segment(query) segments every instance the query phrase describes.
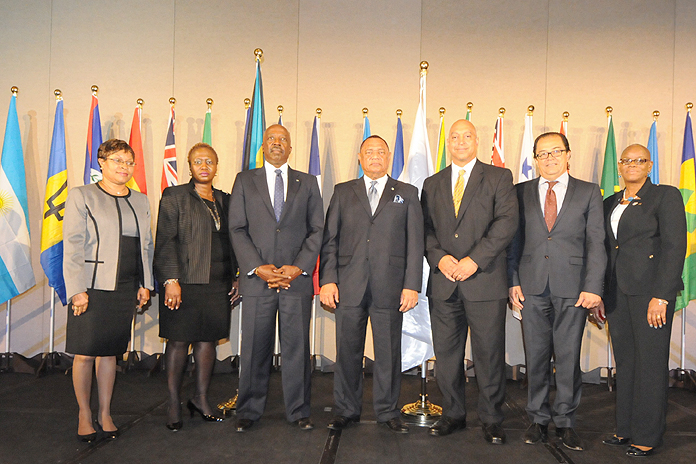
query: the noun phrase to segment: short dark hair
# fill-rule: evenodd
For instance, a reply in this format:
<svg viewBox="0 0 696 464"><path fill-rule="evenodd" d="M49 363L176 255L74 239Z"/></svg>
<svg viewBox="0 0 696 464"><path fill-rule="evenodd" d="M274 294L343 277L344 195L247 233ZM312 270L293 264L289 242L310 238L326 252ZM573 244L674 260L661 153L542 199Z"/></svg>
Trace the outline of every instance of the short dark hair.
<svg viewBox="0 0 696 464"><path fill-rule="evenodd" d="M191 157L194 151L198 149L206 149L211 151L215 157L216 163L218 163L219 159L218 155L212 146L206 143L200 142L195 144L190 148L190 149L187 156L187 159L190 164L191 160Z"/></svg>
<svg viewBox="0 0 696 464"><path fill-rule="evenodd" d="M360 146L360 151L361 151L364 144L367 140L372 139L378 139L384 142L387 147L387 150L389 150L389 146L387 142L381 136L377 135L372 135L363 140L363 141Z"/></svg>
<svg viewBox="0 0 696 464"><path fill-rule="evenodd" d="M559 136L562 140L566 151L570 151L569 143L567 137L563 134L559 132L548 132L540 135L536 138L533 147L533 154L536 158L537 143L542 139L546 137L553 136Z"/></svg>
<svg viewBox="0 0 696 464"><path fill-rule="evenodd" d="M101 144L98 149L97 157L100 159L106 160L108 156L112 154L120 151L124 151L130 154L135 162L135 154L133 150L130 145L126 142L122 140L118 139L109 139Z"/></svg>

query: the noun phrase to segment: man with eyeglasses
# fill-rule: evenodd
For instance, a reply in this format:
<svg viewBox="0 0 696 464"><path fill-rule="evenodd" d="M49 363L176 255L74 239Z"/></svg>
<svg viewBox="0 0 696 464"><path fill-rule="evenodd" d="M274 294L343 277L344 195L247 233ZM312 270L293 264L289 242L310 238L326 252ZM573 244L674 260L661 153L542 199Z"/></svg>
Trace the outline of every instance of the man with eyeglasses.
<svg viewBox="0 0 696 464"><path fill-rule="evenodd" d="M524 434L525 443L531 444L548 441L548 425L552 420L564 447L575 450L583 450L583 442L574 430L576 412L581 396L580 349L588 310L596 312L600 304L607 258L604 248L604 224L602 200L598 185L570 177L567 168L571 153L567 138L562 133L551 132L539 135L534 144L534 155L540 177L516 185L520 212L520 225L508 252L508 279L510 304L521 311L525 348L528 385L527 413L532 423ZM553 404L549 400L552 369L550 363L554 359L556 392Z"/></svg>

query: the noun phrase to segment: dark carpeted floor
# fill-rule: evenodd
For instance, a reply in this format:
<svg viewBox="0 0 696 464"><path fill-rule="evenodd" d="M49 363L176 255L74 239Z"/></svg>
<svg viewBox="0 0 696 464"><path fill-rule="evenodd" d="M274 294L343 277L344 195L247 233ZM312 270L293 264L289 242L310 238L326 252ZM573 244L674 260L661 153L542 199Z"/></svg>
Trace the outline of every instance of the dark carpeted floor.
<svg viewBox="0 0 696 464"><path fill-rule="evenodd" d="M0 373L0 463L236 463L429 463L601 463L630 462L623 449L601 445L601 438L613 432L614 393L607 391L606 385L585 385L576 429L587 445L584 452L576 452L557 447L554 439L549 445L525 445L520 438L529 423L525 413L526 390L520 388L520 382L509 381L505 408L508 443L503 446L492 446L484 441L476 414L477 388L474 380L467 385L468 428L446 437L430 437L426 428L412 426L409 435L397 435L376 423L371 403L372 378L365 377L364 409L361 423L348 428L327 443L330 433L325 427L332 416L332 374L314 373L313 378L312 417L317 427L305 433L285 421L279 372L271 376L270 394L265 415L248 433L234 432L234 417L222 423L205 423L198 417L185 416L183 429L175 433L166 429L166 375L162 371L148 377L144 371L133 371L126 374L118 374L112 409L115 421L123 433L116 441L84 444L76 440L77 408L69 375L51 373L38 378L28 374ZM665 445L647 463L693 463L696 455L696 392L671 388ZM216 374L209 395L214 402L234 394L237 383L236 374ZM403 375L401 404L417 401L420 388L420 377ZM428 383L430 399L439 405L440 394L434 380ZM192 392L192 379L187 377L184 398ZM328 449L337 449L334 462ZM96 415L96 391L93 400Z"/></svg>

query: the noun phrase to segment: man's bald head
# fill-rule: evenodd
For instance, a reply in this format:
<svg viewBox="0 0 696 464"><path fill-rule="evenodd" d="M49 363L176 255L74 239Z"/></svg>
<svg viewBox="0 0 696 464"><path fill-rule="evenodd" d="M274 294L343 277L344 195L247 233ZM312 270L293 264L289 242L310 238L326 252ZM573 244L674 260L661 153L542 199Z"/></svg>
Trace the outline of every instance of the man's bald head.
<svg viewBox="0 0 696 464"><path fill-rule="evenodd" d="M453 163L459 166L463 166L475 158L477 154L479 140L477 134L476 128L471 122L464 119L460 119L452 124L449 133L447 145Z"/></svg>

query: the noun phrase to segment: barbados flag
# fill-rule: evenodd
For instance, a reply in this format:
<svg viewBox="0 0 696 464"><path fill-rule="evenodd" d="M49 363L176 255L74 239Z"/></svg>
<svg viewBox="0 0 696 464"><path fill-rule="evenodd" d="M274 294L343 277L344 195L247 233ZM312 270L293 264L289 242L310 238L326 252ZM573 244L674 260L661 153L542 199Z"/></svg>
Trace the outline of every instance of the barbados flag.
<svg viewBox="0 0 696 464"><path fill-rule="evenodd" d="M249 111L250 120L249 129L245 135L242 170L255 169L263 166L263 134L266 128L262 81L260 63L260 59L257 55L256 62L256 75L251 104Z"/></svg>
<svg viewBox="0 0 696 464"><path fill-rule="evenodd" d="M55 290L63 305L67 305L66 291L63 273L63 222L65 205L67 197L67 177L65 131L63 113L63 101L61 97L57 102L49 162L44 205L41 239L41 252L40 259L41 265L48 279L49 286Z"/></svg>
<svg viewBox="0 0 696 464"><path fill-rule="evenodd" d="M657 141L657 133L656 126L657 120L654 120L652 124L650 129L648 142L647 147L650 152L653 165L652 169L649 174L649 179L650 177L652 183L656 185L659 184L659 155Z"/></svg>
<svg viewBox="0 0 696 464"><path fill-rule="evenodd" d="M16 106L16 95L13 95L10 103L0 163L0 303L5 302L29 289L35 285L35 279L31 263L27 192L22 145Z"/></svg>
<svg viewBox="0 0 696 464"><path fill-rule="evenodd" d="M687 248L682 277L684 288L677 298L675 310L686 308L689 302L696 298L696 179L696 172L694 164L695 154L691 119L690 112L687 112L684 134L683 150L679 186L685 207L687 230Z"/></svg>
<svg viewBox="0 0 696 464"><path fill-rule="evenodd" d="M85 185L97 182L101 180L102 176L98 161L98 149L102 142L102 138L101 127L97 95L93 92L89 120L87 140L84 174L84 183Z"/></svg>

